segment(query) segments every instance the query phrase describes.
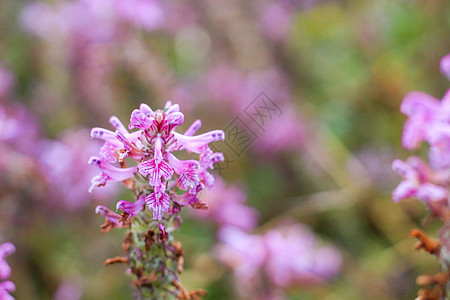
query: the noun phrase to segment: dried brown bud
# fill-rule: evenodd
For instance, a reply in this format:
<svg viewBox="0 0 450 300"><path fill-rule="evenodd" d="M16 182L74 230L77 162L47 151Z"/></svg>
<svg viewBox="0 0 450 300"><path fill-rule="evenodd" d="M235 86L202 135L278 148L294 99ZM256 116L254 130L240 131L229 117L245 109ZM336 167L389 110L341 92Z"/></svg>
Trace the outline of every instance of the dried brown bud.
<svg viewBox="0 0 450 300"><path fill-rule="evenodd" d="M156 281L157 279L156 271L153 271L151 274L147 275L141 276L136 280L133 281L132 284L137 287L149 287L153 284L152 283Z"/></svg>
<svg viewBox="0 0 450 300"><path fill-rule="evenodd" d="M429 289L420 289L418 292L418 297L414 300L440 300L443 292L441 287L440 286L436 286L435 288L431 290Z"/></svg>
<svg viewBox="0 0 450 300"><path fill-rule="evenodd" d="M422 275L417 277L415 282L419 285L436 285L445 286L449 278L449 273L447 272L443 272L445 273L439 273L431 275Z"/></svg>
<svg viewBox="0 0 450 300"><path fill-rule="evenodd" d="M418 250L419 249L423 249L429 253L432 254L438 254L440 249L441 245L440 241L436 240L433 240L426 235L422 230L416 229L412 229L409 236L417 238L420 241L416 244L415 248Z"/></svg>
<svg viewBox="0 0 450 300"><path fill-rule="evenodd" d="M207 210L208 208L207 204L205 202L199 201L200 202L193 203L191 206L195 209Z"/></svg>
<svg viewBox="0 0 450 300"><path fill-rule="evenodd" d="M128 231L122 244L122 247L125 252L129 252L130 249L133 242L132 233L131 231Z"/></svg>
<svg viewBox="0 0 450 300"><path fill-rule="evenodd" d="M105 259L104 265L107 265L119 263L127 263L128 259L125 257L113 257L115 258L110 258L106 260Z"/></svg>
<svg viewBox="0 0 450 300"><path fill-rule="evenodd" d="M104 224L100 226L101 228L102 233L106 233L110 231L114 228L117 228L117 225L116 224L112 222L107 219L106 220Z"/></svg>
<svg viewBox="0 0 450 300"><path fill-rule="evenodd" d="M150 230L145 234L145 245L146 251L149 251L152 244L155 241L154 236L155 235L154 231Z"/></svg>

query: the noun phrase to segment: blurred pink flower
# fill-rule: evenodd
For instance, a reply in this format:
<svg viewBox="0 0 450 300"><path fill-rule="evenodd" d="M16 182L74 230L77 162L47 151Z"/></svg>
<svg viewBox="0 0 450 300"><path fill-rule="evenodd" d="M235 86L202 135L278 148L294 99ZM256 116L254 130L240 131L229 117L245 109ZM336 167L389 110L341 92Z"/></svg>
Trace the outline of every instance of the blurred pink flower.
<svg viewBox="0 0 450 300"><path fill-rule="evenodd" d="M267 94L270 98L280 106L288 102L291 98L289 81L285 73L281 70L276 68L272 68L245 73L240 71L229 63L222 62L209 70L203 82L204 87L201 91L207 91L209 95L208 99L228 105L233 113L239 114L259 96L263 92Z"/></svg>
<svg viewBox="0 0 450 300"><path fill-rule="evenodd" d="M449 53L440 60L440 69L443 75L447 77L448 80L450 80L450 53Z"/></svg>
<svg viewBox="0 0 450 300"><path fill-rule="evenodd" d="M407 94L404 99L400 108L403 113L409 117L404 126L402 141L404 148L409 149L417 149L422 141L427 141L430 145L430 162L434 168L445 168L450 167L450 89L448 90L441 101L433 97L421 92L412 92Z"/></svg>
<svg viewBox="0 0 450 300"><path fill-rule="evenodd" d="M127 21L135 25L135 26L144 28L145 30L152 31L160 28L163 26L165 19L164 12L161 6L161 1L153 0L116 0L116 8L118 16Z"/></svg>
<svg viewBox="0 0 450 300"><path fill-rule="evenodd" d="M297 285L310 285L323 283L337 275L341 265L341 256L335 248L330 246L318 246L315 236L306 226L290 222L285 225L278 226L261 235L248 234L237 228L229 226L222 227L218 234L220 242L216 247L216 254L219 260L232 269L236 277L237 285L246 299L264 299L264 291L281 291ZM278 297L277 293L273 294Z"/></svg>
<svg viewBox="0 0 450 300"><path fill-rule="evenodd" d="M249 234L236 227L230 226L223 226L218 233L219 240L222 242L216 248L216 254L219 260L220 260L232 269L238 281L250 281L260 274L260 269L263 265L267 254L265 250L263 237L258 235Z"/></svg>
<svg viewBox="0 0 450 300"><path fill-rule="evenodd" d="M287 36L291 27L292 11L287 8L278 1L272 1L274 2L267 3L262 10L260 20L260 24L262 32L266 36L270 39L275 41L279 41L284 40Z"/></svg>
<svg viewBox="0 0 450 300"><path fill-rule="evenodd" d="M53 300L80 300L82 296L82 286L79 280L74 279L76 280L72 279L67 279L63 280L61 284L58 287L53 297Z"/></svg>
<svg viewBox="0 0 450 300"><path fill-rule="evenodd" d="M217 178L215 182L215 188L213 189L203 191L201 198L208 206L208 210L197 210L192 212L193 216L202 219L208 219L213 221L221 227L226 226L233 226L246 231L251 231L257 225L258 215L256 210L245 204L247 196L243 189L237 185L227 185L223 179Z"/></svg>
<svg viewBox="0 0 450 300"><path fill-rule="evenodd" d="M91 200L104 200L114 195L117 191L117 187L110 187L91 195L87 190L90 184L91 179L96 173L95 168L86 168L85 165L91 154L99 149L100 145L94 143L87 137L89 132L86 128L81 130L65 132L59 140L46 140L41 142L38 154L39 162L43 173L48 184L48 188L50 192L49 199L55 206L70 209L77 209L82 208L89 204Z"/></svg>
<svg viewBox="0 0 450 300"><path fill-rule="evenodd" d="M13 300L16 299L9 294L13 292L16 290L15 284L11 281L4 281L0 283L0 299L5 300Z"/></svg>
<svg viewBox="0 0 450 300"><path fill-rule="evenodd" d="M446 186L450 181L450 173L445 171L435 172L422 160L419 157L414 156L407 158L406 163L400 160L395 160L392 164L392 169L404 178L393 192L392 197L395 202L411 197L415 197L427 204L431 201L442 202L447 206L448 191Z"/></svg>
<svg viewBox="0 0 450 300"><path fill-rule="evenodd" d="M282 112L281 116L272 118L265 124L264 131L255 141L252 145L255 151L264 155L278 155L280 152L288 150L298 150L304 143L306 136L305 128L299 116L295 114L296 109L292 106L285 105L285 106L281 108Z"/></svg>
<svg viewBox="0 0 450 300"><path fill-rule="evenodd" d="M9 97L10 95L15 82L15 76L7 69L1 66L0 67L0 100Z"/></svg>
<svg viewBox="0 0 450 300"><path fill-rule="evenodd" d="M341 256L335 248L330 246L319 247L313 234L308 227L298 224L291 224L277 227L265 233L264 238L267 253L267 257L265 263L265 269L267 274L275 285L285 288L290 286L323 283L336 275L339 271L341 263Z"/></svg>
<svg viewBox="0 0 450 300"><path fill-rule="evenodd" d="M35 147L38 137L39 128L34 118L26 108L17 104L9 103L4 106L0 106L0 145L8 145L12 150L16 152L29 154L34 153L36 147Z"/></svg>
<svg viewBox="0 0 450 300"><path fill-rule="evenodd" d="M10 277L11 273L11 269L7 262L6 262L5 258L15 252L15 247L12 243L8 242L6 242L0 245L0 279L6 279Z"/></svg>
<svg viewBox="0 0 450 300"><path fill-rule="evenodd" d="M0 245L0 279L4 280L9 278L11 274L11 269L7 262L6 262L5 258L15 252L16 248L11 242L6 242ZM9 300L14 300L10 293L15 291L15 286L13 282L9 281L4 281L0 283L0 299Z"/></svg>
<svg viewBox="0 0 450 300"><path fill-rule="evenodd" d="M291 27L294 14L299 11L311 8L318 0L269 0L258 4L259 16L260 14L259 22L262 32L266 37L275 42L279 42L285 40L288 36Z"/></svg>

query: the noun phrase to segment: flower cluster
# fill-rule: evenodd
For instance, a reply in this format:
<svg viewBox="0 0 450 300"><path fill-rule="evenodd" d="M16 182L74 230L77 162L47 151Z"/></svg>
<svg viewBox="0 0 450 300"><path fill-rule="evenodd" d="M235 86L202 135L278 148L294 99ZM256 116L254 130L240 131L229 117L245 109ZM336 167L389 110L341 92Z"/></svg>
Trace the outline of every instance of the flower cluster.
<svg viewBox="0 0 450 300"><path fill-rule="evenodd" d="M421 92L412 92L406 95L400 109L409 118L405 124L402 139L402 144L404 148L411 150L417 149L423 141L427 141L430 147L428 154L430 164L428 165L419 158L414 156L409 158L406 162L399 160L395 160L392 166L395 171L405 178L393 192L393 200L397 201L408 198L413 197L417 198L425 203L429 208L433 207L432 203L440 203L447 207L448 190L447 186L450 182L450 98L450 89L444 96L441 102L433 97Z"/></svg>
<svg viewBox="0 0 450 300"><path fill-rule="evenodd" d="M97 166L101 170L100 174L92 179L91 192L95 186L103 186L109 181L126 181L133 177L134 181L128 185L140 196L133 203L123 200L119 201L116 208L122 210L129 216L134 216L144 209L145 203L153 212L153 218L161 221L162 213L168 212L172 202L172 211L181 206L189 206L198 207L204 205L197 197L198 193L206 187L211 188L214 183L214 177L208 170L213 168L214 163L222 161L224 156L220 153L214 153L208 146L209 142L224 140L224 134L223 130L216 130L195 136L194 135L201 125L201 120L195 121L183 134L176 132L175 128L184 123L184 116L179 110L179 106L168 101L164 110L153 111L147 104L141 104L139 109L136 109L131 113L129 128L138 130L130 133L117 117L111 117L110 122L116 130L115 132L97 127L92 129L91 136L106 141L98 156L91 157L89 163ZM180 160L172 153L183 149L199 155L199 160ZM131 167L125 167L125 160L126 156L136 161L138 165ZM112 164L117 162L122 167L117 167Z"/></svg>
<svg viewBox="0 0 450 300"><path fill-rule="evenodd" d="M428 156L429 163L416 156L411 156L405 161L395 160L392 165L393 170L404 178L393 192L392 197L395 202L409 198L416 198L423 202L431 212L431 217L441 219L444 224L439 234L440 240L435 242L419 229L412 230L410 235L419 239L418 248L422 248L431 254L435 255L440 262L443 273L418 277L417 282L424 285L432 282L436 285L433 290L423 289L419 291L419 299L443 299L446 294L446 286L450 277L448 270L450 266L450 254L449 250L450 236L448 232L450 219L449 200L450 168L450 90L447 90L441 101L427 94L415 91L407 94L402 103L400 109L408 118L404 126L402 144L405 149L412 150L417 150L424 141L429 145ZM450 69L449 65L450 53L441 60L441 72L448 77Z"/></svg>
<svg viewBox="0 0 450 300"><path fill-rule="evenodd" d="M101 170L100 174L92 179L91 191L96 187L105 185L109 182L122 182L134 192L135 202L123 200L117 202L116 209L124 212L120 215L103 206L97 206L96 213L104 215L107 222L101 227L104 233L114 228L130 227L122 247L128 255L123 258L114 258L107 260L106 264L120 262L128 264L130 272L135 279L131 282L137 289L136 293L144 298L163 299L174 294L183 299L205 295L203 290L195 290L189 293L182 287L178 276L183 271L183 250L180 243L174 240L172 232L180 226L182 220L179 214L184 205L199 209L207 209L206 204L199 200L199 192L214 185L214 177L209 170L213 168L215 163L223 160L223 155L212 151L209 147L210 142L224 140L224 133L221 129L194 136L202 124L198 119L182 134L175 130L184 123L184 115L180 112L179 105L168 101L164 109L153 111L147 104L142 104L132 112L128 129L114 116L109 119L115 131L96 127L92 129L91 136L105 141L99 156L90 157L89 163L97 166ZM192 159L180 159L173 154L184 149ZM127 163L135 161L136 165L128 167Z"/></svg>
<svg viewBox="0 0 450 300"><path fill-rule="evenodd" d="M6 242L0 245L0 279L4 281L0 283L0 299L9 300L14 300L10 293L15 291L15 284L11 281L7 280L11 274L11 268L5 260L5 258L15 252L15 247L11 242Z"/></svg>
<svg viewBox="0 0 450 300"><path fill-rule="evenodd" d="M318 246L314 234L305 226L294 223L277 226L269 230L264 235L249 234L234 227L223 227L219 233L220 244L216 247L217 257L233 270L244 298L248 299L251 295L256 299L255 294L265 295L276 292L280 298L282 289L298 285L308 285L322 283L336 275L340 269L341 259L340 255L334 247L326 246L322 247ZM274 298L273 294L270 299Z"/></svg>

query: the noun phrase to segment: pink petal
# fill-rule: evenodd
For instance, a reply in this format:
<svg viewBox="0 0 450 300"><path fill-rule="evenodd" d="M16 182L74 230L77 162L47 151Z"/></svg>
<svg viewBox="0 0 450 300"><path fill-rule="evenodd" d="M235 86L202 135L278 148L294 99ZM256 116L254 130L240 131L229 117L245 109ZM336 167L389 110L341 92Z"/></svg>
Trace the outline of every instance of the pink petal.
<svg viewBox="0 0 450 300"><path fill-rule="evenodd" d="M156 220L161 220L162 216L162 212L166 212L169 208L170 204L170 196L165 193L151 193L150 195L145 198L145 200L149 208L153 210L153 218Z"/></svg>
<svg viewBox="0 0 450 300"><path fill-rule="evenodd" d="M413 196L414 196L417 191L417 186L408 181L403 181L399 183L399 184L395 189L392 194L392 198L394 202L397 202L401 200L409 198Z"/></svg>
<svg viewBox="0 0 450 300"><path fill-rule="evenodd" d="M450 53L449 53L441 59L440 64L440 69L443 75L447 77L448 80L450 80Z"/></svg>

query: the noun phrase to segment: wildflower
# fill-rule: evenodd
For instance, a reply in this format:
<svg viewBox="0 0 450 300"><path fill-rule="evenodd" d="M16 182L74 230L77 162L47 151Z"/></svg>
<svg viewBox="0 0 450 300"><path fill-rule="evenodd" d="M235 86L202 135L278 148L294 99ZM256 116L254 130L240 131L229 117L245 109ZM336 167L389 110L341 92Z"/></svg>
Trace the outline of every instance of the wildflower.
<svg viewBox="0 0 450 300"><path fill-rule="evenodd" d="M100 175L93 178L91 188L104 185L109 181L122 181L134 178L143 178L149 185L141 184L137 185L146 195L144 199L142 195L134 204L123 200L118 203L116 209L121 209L131 217L135 215L145 207L144 202L153 213L153 219L161 220L162 214L169 211L172 199L180 205L191 205L197 202L197 194L206 187L212 187L214 183L214 178L208 171L216 163L223 160L223 154L213 152L207 145L212 142L224 139L224 132L220 130L215 130L195 136L194 135L201 125L199 120L195 121L184 134L178 133L175 129L184 123L184 116L180 111L179 105L168 101L165 106L164 110L152 110L147 104L142 104L131 113L128 129L136 131L130 133L122 123L115 117L110 118L110 122L116 130L115 132L97 127L92 129L91 136L105 141L99 157L93 156L88 163L98 166L101 171ZM184 149L188 152L198 154L199 159L180 160L173 153ZM126 156L136 161L136 166L126 168L123 164ZM122 163L121 168L113 166L117 162Z"/></svg>
<svg viewBox="0 0 450 300"><path fill-rule="evenodd" d="M145 203L145 195L143 194L134 202L130 202L123 200L117 202L116 206L116 210L121 210L126 213L130 216L135 216L144 209Z"/></svg>
<svg viewBox="0 0 450 300"><path fill-rule="evenodd" d="M102 215L106 218L105 222L101 227L103 233L107 232L114 228L118 228L122 227L120 223L121 217L121 216L105 207L106 206L97 206L95 212Z"/></svg>
<svg viewBox="0 0 450 300"><path fill-rule="evenodd" d="M8 242L6 242L0 245L0 279L6 279L10 277L11 273L11 269L7 262L6 263L5 258L15 252L15 247L12 243Z"/></svg>
<svg viewBox="0 0 450 300"><path fill-rule="evenodd" d="M392 165L393 170L397 172L400 175L404 177L404 179L393 192L392 196L394 201L399 201L406 198L415 197L427 204L430 201L446 201L448 194L447 188L440 186L447 181L447 174L435 172L429 167L419 157L413 156L408 158L406 162L399 160L395 160Z"/></svg>
<svg viewBox="0 0 450 300"><path fill-rule="evenodd" d="M450 80L450 53L449 53L440 60L440 69L443 75L446 76L447 79Z"/></svg>
<svg viewBox="0 0 450 300"><path fill-rule="evenodd" d="M11 268L5 260L5 258L15 252L15 247L11 242L6 242L0 245L0 279L4 280L9 278L11 274ZM10 293L15 291L15 286L13 282L7 280L0 283L0 299L10 300L14 300Z"/></svg>
<svg viewBox="0 0 450 300"><path fill-rule="evenodd" d="M9 294L13 292L16 290L15 284L11 281L4 281L0 283L0 299L7 300L13 300L16 299Z"/></svg>
<svg viewBox="0 0 450 300"><path fill-rule="evenodd" d="M265 290L276 291L299 285L311 285L321 283L331 279L338 273L341 263L341 257L335 248L328 246L318 247L314 234L306 227L295 223L276 226L262 235L248 234L237 228L230 226L223 227L219 232L219 239L221 243L216 246L216 255L222 262L233 270L244 298L258 298L264 295L257 295Z"/></svg>

